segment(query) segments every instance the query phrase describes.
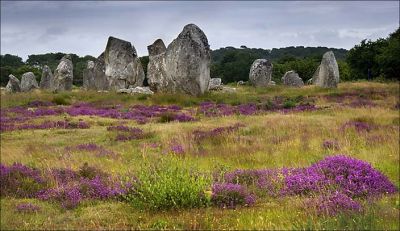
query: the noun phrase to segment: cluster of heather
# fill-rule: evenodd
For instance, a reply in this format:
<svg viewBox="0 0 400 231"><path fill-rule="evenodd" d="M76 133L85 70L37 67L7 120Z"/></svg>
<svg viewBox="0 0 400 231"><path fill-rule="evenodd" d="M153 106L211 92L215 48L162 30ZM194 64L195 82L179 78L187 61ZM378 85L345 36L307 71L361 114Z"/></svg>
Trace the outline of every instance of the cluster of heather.
<svg viewBox="0 0 400 231"><path fill-rule="evenodd" d="M360 121L348 121L339 128L343 131L350 128L356 129L355 130L360 133L365 132L369 132L376 127L374 126L376 125L372 125L366 122Z"/></svg>
<svg viewBox="0 0 400 231"><path fill-rule="evenodd" d="M255 204L255 196L249 192L245 186L239 184L227 183L215 183L212 187L212 194L211 201L216 205L225 208L234 208L239 205L243 205L248 206Z"/></svg>
<svg viewBox="0 0 400 231"><path fill-rule="evenodd" d="M373 107L378 106L372 100L366 97L368 94L370 97L375 96L382 96L382 93L375 93L377 94L371 93L367 93L366 95L362 94L358 93L347 92L347 93L336 94L325 96L325 97L328 101L337 103L344 106L353 107L351 108L360 107Z"/></svg>
<svg viewBox="0 0 400 231"><path fill-rule="evenodd" d="M282 197L296 195L306 197L307 205L316 208L317 213L330 215L348 211L362 211L360 200L365 199L373 199L385 194L394 193L399 190L384 175L366 162L342 155L328 157L306 168L293 168L246 170L237 170L223 174L221 178L216 178L212 181L207 175L199 172L194 166L190 166L178 159L162 159L158 162L148 166L144 166L142 171L138 172L137 178L133 178L125 184L120 180L86 164L76 171L69 169L53 169L46 171L42 171L19 164L8 166L1 165L0 181L1 185L1 195L24 198L35 198L58 203L63 207L68 209L77 207L82 201L95 200L104 200L122 198L139 206L158 209L207 206L208 201L217 207L232 208L239 206L250 206L256 203L256 198L269 197ZM211 185L211 191L210 199L207 199L206 192ZM83 145L83 149L93 149L92 145Z"/></svg>
<svg viewBox="0 0 400 231"><path fill-rule="evenodd" d="M64 149L68 152L80 151L84 151L88 152L95 153L95 156L100 157L111 157L115 158L117 155L117 154L110 150L105 149L104 147L93 143L83 143L85 144L81 144L74 146L68 146Z"/></svg>
<svg viewBox="0 0 400 231"><path fill-rule="evenodd" d="M274 98L274 101L269 101L265 104L256 105L252 103L236 105L234 106L222 103L206 102L201 102L197 110L199 114L204 115L208 117L225 116L236 115L252 115L270 111L278 111L284 113L294 112L313 111L318 109L314 104L308 103L298 103L291 101L283 101L279 98Z"/></svg>
<svg viewBox="0 0 400 231"><path fill-rule="evenodd" d="M334 140L325 140L322 145L323 148L326 149L334 150L338 150L340 149L340 145L339 145L338 141Z"/></svg>
<svg viewBox="0 0 400 231"><path fill-rule="evenodd" d="M10 166L1 165L0 179L1 185L1 196L10 196L24 198L37 198L43 200L56 202L66 209L73 208L79 205L82 201L87 200L109 199L116 198L120 195L126 192L126 187L118 181L107 174L95 168L90 167L86 164L80 169L76 171L69 169L54 169L47 171L42 171L20 164L16 163Z"/></svg>
<svg viewBox="0 0 400 231"><path fill-rule="evenodd" d="M306 206L312 209L320 215L324 215L333 216L339 213L347 213L358 212L362 211L362 207L360 203L347 195L341 192L336 192L329 194L324 194L310 199L306 201Z"/></svg>
<svg viewBox="0 0 400 231"><path fill-rule="evenodd" d="M30 203L20 203L16 205L16 208L15 206L17 212L24 213L30 213L40 211L41 208L37 205Z"/></svg>
<svg viewBox="0 0 400 231"><path fill-rule="evenodd" d="M226 134L236 131L241 127L244 127L244 125L240 123L236 123L236 124L230 126L220 127L211 130L205 131L201 130L197 130L193 131L193 137L195 141L201 141L205 139L212 138Z"/></svg>
<svg viewBox="0 0 400 231"><path fill-rule="evenodd" d="M314 197L319 195L323 197L329 196L332 200L327 200L323 210L329 210L328 206L338 207L339 208L348 206L352 208L355 207L356 199L369 198L375 198L387 193L394 193L398 190L382 173L375 169L368 163L342 155L328 157L306 168L294 168L290 169L286 168L278 169L250 170L236 170L225 174L222 183L237 184L260 196L266 195L274 197L281 196L300 195ZM213 193L218 195L222 193L218 191ZM335 197L329 195L337 195L344 195ZM346 205L343 205L346 201L350 203ZM217 197L222 200L223 196ZM229 202L219 202L223 204ZM221 184L221 181L215 184Z"/></svg>
<svg viewBox="0 0 400 231"><path fill-rule="evenodd" d="M115 140L118 141L125 141L141 139L145 137L145 134L142 129L134 127L131 127L120 125L116 126L111 126L106 129L109 131L116 131L117 133Z"/></svg>
<svg viewBox="0 0 400 231"><path fill-rule="evenodd" d="M47 129L86 129L91 128L89 124L83 121L73 122L67 121L63 120L65 121L45 121L41 123L37 124L30 123L18 124L2 124L1 126L1 130L4 131L25 130Z"/></svg>

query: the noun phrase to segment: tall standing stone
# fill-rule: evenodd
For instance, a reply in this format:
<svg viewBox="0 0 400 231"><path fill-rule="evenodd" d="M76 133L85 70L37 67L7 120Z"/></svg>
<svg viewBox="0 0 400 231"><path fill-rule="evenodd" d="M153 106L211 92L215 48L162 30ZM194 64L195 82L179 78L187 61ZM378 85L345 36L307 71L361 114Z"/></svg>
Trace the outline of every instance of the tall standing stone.
<svg viewBox="0 0 400 231"><path fill-rule="evenodd" d="M186 93L193 95L199 95L208 90L208 85L210 78L210 66L211 62L210 47L206 36L200 28L193 24L189 24L184 27L182 32L169 45L166 52L166 73L173 83L168 88L169 91Z"/></svg>
<svg viewBox="0 0 400 231"><path fill-rule="evenodd" d="M152 91L168 91L168 88L174 89L175 88L168 85L173 83L170 79L169 81L166 71L166 47L164 43L161 39L157 39L153 44L147 47L149 55L149 62L147 68L147 79L149 86Z"/></svg>
<svg viewBox="0 0 400 231"><path fill-rule="evenodd" d="M250 69L249 76L249 80L252 85L256 87L263 87L268 86L271 80L272 74L273 65L269 60L263 59L258 59L253 62L253 63Z"/></svg>
<svg viewBox="0 0 400 231"><path fill-rule="evenodd" d="M312 80L313 84L324 88L336 88L340 80L339 73L339 69L333 52L331 51L327 51L323 56L321 63L315 72L313 77Z"/></svg>
<svg viewBox="0 0 400 231"><path fill-rule="evenodd" d="M304 86L304 82L303 81L295 71L292 70L285 73L281 80L284 85L296 87L300 87Z"/></svg>
<svg viewBox="0 0 400 231"><path fill-rule="evenodd" d="M61 60L54 73L54 83L53 90L58 91L71 91L72 89L73 75L73 64L71 60L71 56L69 55L65 55Z"/></svg>
<svg viewBox="0 0 400 231"><path fill-rule="evenodd" d="M40 86L41 89L52 89L52 85L54 84L54 77L52 73L50 68L46 65L44 65L44 67L42 69L42 74L39 86Z"/></svg>
<svg viewBox="0 0 400 231"><path fill-rule="evenodd" d="M6 86L5 92L6 91L8 93L12 93L19 92L21 91L20 86L20 82L14 75L10 74L9 76L9 80Z"/></svg>
<svg viewBox="0 0 400 231"><path fill-rule="evenodd" d="M137 56L137 53L135 49L131 44L132 43L113 37L109 37L104 55L105 69L105 74L108 80L108 84L111 89L115 90L128 88L130 86L142 86L144 79L144 72L139 59Z"/></svg>
<svg viewBox="0 0 400 231"><path fill-rule="evenodd" d="M21 78L21 83L20 87L22 92L26 92L30 91L34 89L38 89L39 87L37 82L36 79L35 75L31 72L26 72L28 73L24 73Z"/></svg>
<svg viewBox="0 0 400 231"><path fill-rule="evenodd" d="M83 88L87 90L96 90L95 81L95 75L94 70L95 64L93 61L89 60L87 63L87 65L83 72Z"/></svg>

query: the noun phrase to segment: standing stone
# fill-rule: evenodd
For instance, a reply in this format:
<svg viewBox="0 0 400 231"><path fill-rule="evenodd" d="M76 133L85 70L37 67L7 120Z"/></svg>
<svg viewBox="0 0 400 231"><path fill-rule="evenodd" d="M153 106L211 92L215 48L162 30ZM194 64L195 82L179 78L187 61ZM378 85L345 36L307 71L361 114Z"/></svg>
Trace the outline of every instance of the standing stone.
<svg viewBox="0 0 400 231"><path fill-rule="evenodd" d="M105 70L104 51L96 60L94 63L94 69L93 67L94 77L95 90L105 91L109 90L109 86L107 77L105 74Z"/></svg>
<svg viewBox="0 0 400 231"><path fill-rule="evenodd" d="M35 75L31 72L28 72L23 74L21 79L21 83L20 87L22 92L27 92L32 90L35 89L39 88L38 83L37 83Z"/></svg>
<svg viewBox="0 0 400 231"><path fill-rule="evenodd" d="M144 72L139 59L137 56L137 53L135 49L131 44L132 43L113 37L109 37L104 55L105 69L105 74L107 78L109 87L114 90L122 89L127 88L130 86L142 86L144 79Z"/></svg>
<svg viewBox="0 0 400 231"><path fill-rule="evenodd" d="M54 73L54 83L53 90L58 91L71 91L72 89L73 75L73 63L72 63L70 55L65 55L61 60Z"/></svg>
<svg viewBox="0 0 400 231"><path fill-rule="evenodd" d="M207 89L212 90L222 90L222 82L221 78L211 78L209 82L209 88Z"/></svg>
<svg viewBox="0 0 400 231"><path fill-rule="evenodd" d="M168 85L173 83L168 77L166 71L166 48L164 43L161 39L157 39L153 44L147 47L149 54L149 62L147 68L147 78L149 86L152 91L168 91L168 88L174 89L175 88Z"/></svg>
<svg viewBox="0 0 400 231"><path fill-rule="evenodd" d="M14 75L10 74L9 76L9 80L6 86L5 91L8 93L12 93L19 92L21 91L20 86L20 82Z"/></svg>
<svg viewBox="0 0 400 231"><path fill-rule="evenodd" d="M211 62L210 47L206 36L200 28L193 24L189 24L184 27L182 32L169 45L166 52L166 73L173 83L167 87L169 91L185 93L193 95L199 95L208 90L208 85L210 78L210 66Z"/></svg>
<svg viewBox="0 0 400 231"><path fill-rule="evenodd" d="M50 68L46 65L44 65L44 67L42 69L42 74L39 86L40 86L41 89L52 89L52 85L54 84L54 77L52 73Z"/></svg>
<svg viewBox="0 0 400 231"><path fill-rule="evenodd" d="M324 88L336 88L338 83L340 79L339 74L339 69L333 52L331 51L327 51L323 56L321 63L314 74L313 78L312 79L313 84Z"/></svg>
<svg viewBox="0 0 400 231"><path fill-rule="evenodd" d="M95 75L94 70L95 64L93 61L89 60L87 63L87 65L83 72L83 88L87 90L96 90L95 81Z"/></svg>
<svg viewBox="0 0 400 231"><path fill-rule="evenodd" d="M296 87L300 87L304 86L304 82L303 81L295 71L292 70L285 73L281 80L284 85Z"/></svg>
<svg viewBox="0 0 400 231"><path fill-rule="evenodd" d="M250 83L254 86L257 87L264 87L270 84L272 73L273 65L269 60L263 59L258 59L253 62L253 63L250 69L249 78Z"/></svg>

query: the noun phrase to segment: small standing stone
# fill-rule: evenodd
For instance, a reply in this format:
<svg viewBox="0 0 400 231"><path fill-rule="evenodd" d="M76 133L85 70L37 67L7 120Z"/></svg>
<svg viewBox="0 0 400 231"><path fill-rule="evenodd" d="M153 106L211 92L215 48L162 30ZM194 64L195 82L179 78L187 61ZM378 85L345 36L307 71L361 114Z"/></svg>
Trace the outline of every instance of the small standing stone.
<svg viewBox="0 0 400 231"><path fill-rule="evenodd" d="M250 69L249 78L250 83L254 86L257 87L263 87L268 86L271 80L273 65L269 60L263 59L258 59L253 62L253 63Z"/></svg>
<svg viewBox="0 0 400 231"><path fill-rule="evenodd" d="M34 89L38 89L39 87L37 82L36 79L35 75L31 72L27 72L22 75L21 82L21 86L20 84L21 90L22 92L26 92L30 91Z"/></svg>
<svg viewBox="0 0 400 231"><path fill-rule="evenodd" d="M20 86L20 82L14 75L10 74L9 76L9 80L6 86L5 91L8 93L12 93L19 92L21 91Z"/></svg>
<svg viewBox="0 0 400 231"><path fill-rule="evenodd" d="M292 70L285 73L281 80L284 85L296 87L300 87L304 86L304 82L303 81L295 71Z"/></svg>

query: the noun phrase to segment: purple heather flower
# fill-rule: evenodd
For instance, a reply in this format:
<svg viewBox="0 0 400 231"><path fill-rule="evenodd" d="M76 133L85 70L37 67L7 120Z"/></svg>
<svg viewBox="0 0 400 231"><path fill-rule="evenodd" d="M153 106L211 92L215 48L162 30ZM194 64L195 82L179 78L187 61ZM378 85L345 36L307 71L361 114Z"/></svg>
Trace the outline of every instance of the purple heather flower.
<svg viewBox="0 0 400 231"><path fill-rule="evenodd" d="M40 207L37 205L35 205L31 203L20 203L16 205L16 211L19 212L27 213L36 212L40 210Z"/></svg>
<svg viewBox="0 0 400 231"><path fill-rule="evenodd" d="M246 205L248 206L254 204L256 199L255 196L249 193L246 187L239 184L227 183L214 183L212 187L212 194L211 201L216 205L222 207L230 208L234 208L239 205Z"/></svg>

